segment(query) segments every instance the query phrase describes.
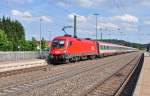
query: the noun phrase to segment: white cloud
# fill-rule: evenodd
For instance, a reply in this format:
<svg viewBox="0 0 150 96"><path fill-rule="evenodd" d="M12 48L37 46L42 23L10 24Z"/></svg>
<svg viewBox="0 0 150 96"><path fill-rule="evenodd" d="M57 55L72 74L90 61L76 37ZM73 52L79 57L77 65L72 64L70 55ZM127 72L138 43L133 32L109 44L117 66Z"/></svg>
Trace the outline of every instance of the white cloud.
<svg viewBox="0 0 150 96"><path fill-rule="evenodd" d="M78 16L77 17L77 21L82 22L86 22L87 21L87 17L80 15L76 13L72 13L68 15L68 17L71 21L72 20L74 19L74 15Z"/></svg>
<svg viewBox="0 0 150 96"><path fill-rule="evenodd" d="M145 23L143 24L150 25L150 20L147 20L143 22Z"/></svg>
<svg viewBox="0 0 150 96"><path fill-rule="evenodd" d="M131 22L135 23L138 22L138 18L135 16L130 15L128 14L124 14L126 15L118 16L113 16L112 19L125 21L127 22Z"/></svg>
<svg viewBox="0 0 150 96"><path fill-rule="evenodd" d="M82 7L90 7L94 5L94 3L90 0L77 0L77 4L81 6Z"/></svg>
<svg viewBox="0 0 150 96"><path fill-rule="evenodd" d="M100 18L99 16L98 21L98 31L99 33L101 28L104 31L108 31L113 32L111 31L119 32L116 30L121 29L121 31L125 32L129 31L127 32L137 32L138 28L137 30L137 25L134 23L129 23L132 22L136 22L134 21L138 22L138 18L137 20L133 20L133 19L132 17L132 21L122 22L111 21L110 17L102 17ZM76 14L78 17L78 21L80 16L80 24L79 22L77 26L78 30L78 34L83 37L85 36L83 35L86 34L88 35L84 35L87 36L94 36L95 34L95 26L96 28L95 21L95 16L91 15L90 15L86 17L75 13L74 13L72 13L68 15L69 19L73 20L73 15ZM125 21L127 20L123 18L123 20L119 18L119 20ZM130 16L129 18L131 18Z"/></svg>
<svg viewBox="0 0 150 96"><path fill-rule="evenodd" d="M51 17L49 16L41 16L40 19L47 22L52 22Z"/></svg>
<svg viewBox="0 0 150 96"><path fill-rule="evenodd" d="M72 5L68 2L66 1L62 1L62 0L58 2L57 1L57 5L64 7L70 7Z"/></svg>
<svg viewBox="0 0 150 96"><path fill-rule="evenodd" d="M19 19L29 21L36 21L40 19L43 21L48 22L52 22L52 20L50 16L43 16L45 15L41 16L32 16L32 14L30 12L26 11L21 11L13 9L12 11L11 9L11 15L16 17L20 17L16 19Z"/></svg>
<svg viewBox="0 0 150 96"><path fill-rule="evenodd" d="M98 5L104 1L105 0L78 0L76 1L77 5L78 5L82 7L93 7Z"/></svg>
<svg viewBox="0 0 150 96"><path fill-rule="evenodd" d="M50 0L48 1L52 4L55 4L61 6L65 8L67 7L67 8L71 6L72 6L73 3L69 1L65 0Z"/></svg>
<svg viewBox="0 0 150 96"><path fill-rule="evenodd" d="M4 0L9 3L14 3L12 2L22 4L29 3L33 2L33 0Z"/></svg>
<svg viewBox="0 0 150 96"><path fill-rule="evenodd" d="M150 1L148 0L138 0L138 2L137 0L138 4L146 6L150 6Z"/></svg>
<svg viewBox="0 0 150 96"><path fill-rule="evenodd" d="M24 18L31 18L32 16L32 14L30 12L26 11L21 11L13 9L12 11L11 9L11 14L12 16L16 16Z"/></svg>
<svg viewBox="0 0 150 96"><path fill-rule="evenodd" d="M68 4L63 2L58 2L57 4L64 7L68 6Z"/></svg>
<svg viewBox="0 0 150 96"><path fill-rule="evenodd" d="M75 13L72 13L67 16L70 18L68 19L73 20L75 14L76 16L77 14L77 19L79 23L78 24L78 29L80 30L84 30L84 32L88 32L89 34L89 32L93 33L93 29L95 32L95 26L96 28L95 21L95 16L91 15L87 16L83 16ZM107 19L109 18L106 18L102 20L101 21L102 17L101 16L101 19L99 17L98 22L98 30L102 29L105 30L105 29L112 30L117 30L119 27L120 29L119 25L113 23L109 20Z"/></svg>
<svg viewBox="0 0 150 96"><path fill-rule="evenodd" d="M109 0L49 0L51 4L52 3L53 3L60 6L65 7L63 8L69 7L76 6L74 7L81 6L79 7L90 8L88 7L92 8L91 7L95 8L96 7L101 7L99 6L104 4L101 4L105 2Z"/></svg>
<svg viewBox="0 0 150 96"><path fill-rule="evenodd" d="M110 22L104 22L102 23L98 23L98 28L101 29L99 28L106 29L111 29L116 30L120 27L119 26Z"/></svg>

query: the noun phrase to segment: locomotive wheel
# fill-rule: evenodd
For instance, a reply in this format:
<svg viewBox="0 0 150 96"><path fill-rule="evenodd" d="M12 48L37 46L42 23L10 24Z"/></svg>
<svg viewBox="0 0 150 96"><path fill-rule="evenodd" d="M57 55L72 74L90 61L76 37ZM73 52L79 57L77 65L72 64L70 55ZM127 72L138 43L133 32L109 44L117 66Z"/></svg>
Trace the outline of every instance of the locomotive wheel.
<svg viewBox="0 0 150 96"><path fill-rule="evenodd" d="M74 56L73 58L70 58L69 61L71 62L75 62Z"/></svg>
<svg viewBox="0 0 150 96"><path fill-rule="evenodd" d="M91 60L96 58L96 56L95 55L91 55L90 58Z"/></svg>
<svg viewBox="0 0 150 96"><path fill-rule="evenodd" d="M78 57L74 57L69 60L71 62L77 62L79 60Z"/></svg>
<svg viewBox="0 0 150 96"><path fill-rule="evenodd" d="M83 56L82 55L81 60L85 60L89 58L87 56Z"/></svg>
<svg viewBox="0 0 150 96"><path fill-rule="evenodd" d="M73 62L77 62L77 57L73 57Z"/></svg>
<svg viewBox="0 0 150 96"><path fill-rule="evenodd" d="M79 61L79 57L76 57L76 61Z"/></svg>
<svg viewBox="0 0 150 96"><path fill-rule="evenodd" d="M92 54L90 57L91 61L93 58Z"/></svg>
<svg viewBox="0 0 150 96"><path fill-rule="evenodd" d="M64 63L69 63L69 60L68 59L64 59Z"/></svg>

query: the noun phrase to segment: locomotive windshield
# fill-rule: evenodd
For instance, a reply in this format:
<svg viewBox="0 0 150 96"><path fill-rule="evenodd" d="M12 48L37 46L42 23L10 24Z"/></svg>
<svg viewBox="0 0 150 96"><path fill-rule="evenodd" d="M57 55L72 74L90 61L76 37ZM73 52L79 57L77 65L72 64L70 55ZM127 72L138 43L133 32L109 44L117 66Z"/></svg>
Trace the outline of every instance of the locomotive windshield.
<svg viewBox="0 0 150 96"><path fill-rule="evenodd" d="M52 43L52 48L64 48L65 42L65 40L54 40Z"/></svg>

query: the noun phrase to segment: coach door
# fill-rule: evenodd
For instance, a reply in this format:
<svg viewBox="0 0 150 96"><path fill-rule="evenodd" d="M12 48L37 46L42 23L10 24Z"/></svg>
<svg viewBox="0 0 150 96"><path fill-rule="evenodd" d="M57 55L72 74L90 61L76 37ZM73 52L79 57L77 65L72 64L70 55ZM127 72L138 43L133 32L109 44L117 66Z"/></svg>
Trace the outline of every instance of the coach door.
<svg viewBox="0 0 150 96"><path fill-rule="evenodd" d="M99 44L100 43L96 42L96 48L97 46L98 55L100 53L99 50Z"/></svg>

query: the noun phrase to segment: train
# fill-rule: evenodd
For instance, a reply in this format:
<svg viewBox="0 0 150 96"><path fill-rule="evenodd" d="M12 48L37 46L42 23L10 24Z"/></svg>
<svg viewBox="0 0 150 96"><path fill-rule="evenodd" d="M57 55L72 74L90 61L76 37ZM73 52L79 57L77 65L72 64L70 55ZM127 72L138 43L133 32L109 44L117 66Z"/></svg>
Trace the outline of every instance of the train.
<svg viewBox="0 0 150 96"><path fill-rule="evenodd" d="M89 38L80 38L72 37L71 35L65 34L64 36L60 36L56 37L52 40L51 47L50 52L49 50L48 62L51 63L59 63L76 62L81 60L92 59L93 59L107 56L121 54L129 52L137 51L136 50L135 48L119 45L106 42L99 41L93 40Z"/></svg>

